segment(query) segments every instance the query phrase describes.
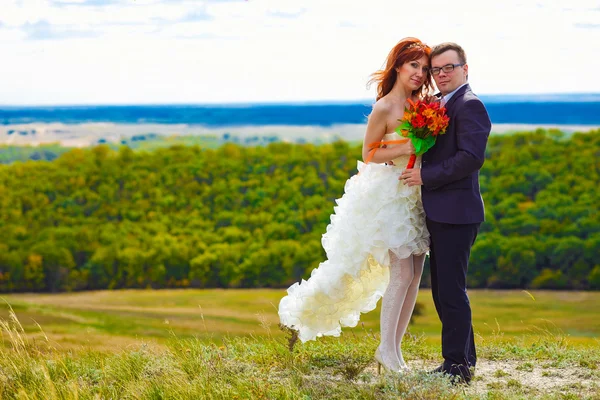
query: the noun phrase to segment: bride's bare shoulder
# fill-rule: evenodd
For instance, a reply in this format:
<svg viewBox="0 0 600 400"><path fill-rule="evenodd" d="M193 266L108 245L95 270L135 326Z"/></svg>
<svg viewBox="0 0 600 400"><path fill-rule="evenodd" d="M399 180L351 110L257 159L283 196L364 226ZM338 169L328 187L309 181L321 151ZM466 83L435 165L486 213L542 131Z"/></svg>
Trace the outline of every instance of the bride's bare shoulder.
<svg viewBox="0 0 600 400"><path fill-rule="evenodd" d="M376 101L372 108L372 115L378 115L387 114L391 111L392 107L392 105L390 101L385 97L382 98Z"/></svg>

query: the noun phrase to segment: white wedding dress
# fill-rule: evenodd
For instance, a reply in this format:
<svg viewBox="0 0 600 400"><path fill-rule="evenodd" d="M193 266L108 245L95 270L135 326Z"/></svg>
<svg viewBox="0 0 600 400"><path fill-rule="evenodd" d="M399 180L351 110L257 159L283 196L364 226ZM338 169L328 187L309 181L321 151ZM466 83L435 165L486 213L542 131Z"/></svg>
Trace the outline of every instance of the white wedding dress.
<svg viewBox="0 0 600 400"><path fill-rule="evenodd" d="M358 173L346 182L343 196L337 200L331 220L321 240L328 258L313 270L309 279L293 284L279 304L279 315L281 324L299 332L299 340L305 342L323 336L339 336L343 327L355 327L359 321L361 314L375 309L377 302L384 294L389 282L390 251L400 259L429 252L429 235L425 223L425 216L421 201L421 186L408 186L397 180L408 163L409 156L403 156L394 160L394 165L358 162ZM384 136L383 141L402 139L395 132ZM419 157L416 166L421 162Z"/></svg>

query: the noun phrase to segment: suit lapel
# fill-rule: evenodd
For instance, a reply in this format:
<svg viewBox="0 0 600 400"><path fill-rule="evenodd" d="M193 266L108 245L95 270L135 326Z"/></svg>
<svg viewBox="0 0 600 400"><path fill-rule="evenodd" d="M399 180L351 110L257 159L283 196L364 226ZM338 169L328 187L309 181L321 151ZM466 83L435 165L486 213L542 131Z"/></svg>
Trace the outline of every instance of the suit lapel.
<svg viewBox="0 0 600 400"><path fill-rule="evenodd" d="M469 85L468 83L462 87L452 96L450 100L446 103L445 108L449 111L457 99L463 96L466 92L471 90Z"/></svg>
<svg viewBox="0 0 600 400"><path fill-rule="evenodd" d="M436 144L428 151L423 155L423 160L430 161L435 160L438 153L447 143L451 143L455 140L454 136L454 132L453 115L452 108L457 99L463 97L466 92L470 91L470 87L467 83L457 91L448 102L445 106L447 114L450 118L450 124L447 131L447 134L441 135L437 137Z"/></svg>
<svg viewBox="0 0 600 400"><path fill-rule="evenodd" d="M453 106L458 99L464 96L465 93L470 90L470 86L466 84L457 91L445 105L446 110L446 114L450 117L450 124L445 135L441 135L437 138L436 145L425 154L431 153L431 156L440 148L444 147L446 142L447 143L455 141L454 136L455 136L454 129L455 131L454 117Z"/></svg>

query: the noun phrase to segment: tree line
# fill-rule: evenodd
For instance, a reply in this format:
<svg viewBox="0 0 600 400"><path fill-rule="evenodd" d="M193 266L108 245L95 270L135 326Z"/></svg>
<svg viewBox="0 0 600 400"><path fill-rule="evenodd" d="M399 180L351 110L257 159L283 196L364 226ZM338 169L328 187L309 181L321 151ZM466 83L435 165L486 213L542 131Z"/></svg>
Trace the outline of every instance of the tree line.
<svg viewBox="0 0 600 400"><path fill-rule="evenodd" d="M62 291L129 288L218 287L285 287L307 276L325 257L320 241L332 213L335 199L341 197L345 181L356 173L356 161L362 152L359 145L339 142L319 145L278 143L249 147L229 143L216 149L180 145L148 151L135 151L125 146L115 150L103 145L87 149L71 149L52 161L29 161L0 166L0 291ZM473 249L469 275L469 287L511 288L600 289L600 185L600 130L566 136L557 130L541 130L490 137L480 180L487 216Z"/></svg>

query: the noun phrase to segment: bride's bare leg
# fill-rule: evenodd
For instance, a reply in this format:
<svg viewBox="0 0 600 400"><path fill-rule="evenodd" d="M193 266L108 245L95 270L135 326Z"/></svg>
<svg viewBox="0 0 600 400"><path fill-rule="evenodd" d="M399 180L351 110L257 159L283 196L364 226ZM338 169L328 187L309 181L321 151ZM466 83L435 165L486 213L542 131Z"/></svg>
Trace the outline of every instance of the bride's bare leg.
<svg viewBox="0 0 600 400"><path fill-rule="evenodd" d="M396 342L397 332L399 321L409 286L413 280L413 258L399 259L394 253L390 252L390 281L382 300L381 314L380 319L381 342L379 346L379 354L385 367L393 371L397 371L406 366L403 361L398 355Z"/></svg>
<svg viewBox="0 0 600 400"><path fill-rule="evenodd" d="M413 273L410 281L409 282L407 293L403 303L396 331L395 346L401 365L405 365L405 363L402 355L401 346L402 339L406 331L415 306L417 297L425 259L425 254L421 255L412 255L412 263Z"/></svg>

